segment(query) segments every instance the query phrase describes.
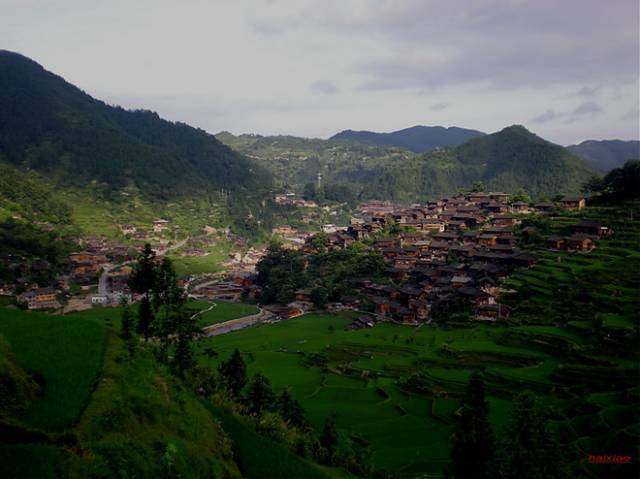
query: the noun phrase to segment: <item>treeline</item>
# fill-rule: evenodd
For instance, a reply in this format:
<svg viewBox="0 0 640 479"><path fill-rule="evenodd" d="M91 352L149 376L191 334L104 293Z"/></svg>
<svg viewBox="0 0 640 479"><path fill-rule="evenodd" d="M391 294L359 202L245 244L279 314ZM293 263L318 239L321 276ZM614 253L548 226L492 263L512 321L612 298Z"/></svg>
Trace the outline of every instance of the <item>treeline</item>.
<svg viewBox="0 0 640 479"><path fill-rule="evenodd" d="M602 178L595 176L591 177L583 186L583 191L587 193L598 195L601 200L610 201L618 201L631 200L640 198L640 160L628 160L622 167L614 169Z"/></svg>
<svg viewBox="0 0 640 479"><path fill-rule="evenodd" d="M284 304L294 301L296 290L306 288L311 289L311 296L316 307L323 308L328 301L338 301L342 296L351 294L353 290L351 282L354 278L365 278L382 281L386 265L381 254L370 250L361 244L353 244L342 250L328 251L327 246L327 236L319 233L314 239L314 245L319 250L306 258L301 251L285 249L276 243L269 246L266 256L257 264L257 282L263 289L259 301L267 304L271 303Z"/></svg>
<svg viewBox="0 0 640 479"><path fill-rule="evenodd" d="M142 295L136 313L125 303L123 304L121 337L127 344L131 356L133 357L138 340L136 333L142 336L147 343L151 338L157 359L161 362L169 365L179 376L184 378L186 372L196 367L192 347L192 341L201 331L196 324L196 312L187 307L187 294L178 283L176 274L170 259L164 258L158 262L154 253L149 244L147 244L135 264L129 282L130 291Z"/></svg>
<svg viewBox="0 0 640 479"><path fill-rule="evenodd" d="M388 478L390 473L372 466L370 458L371 451L364 440L359 441L338 432L334 415L326 417L322 427L318 432L305 420L305 412L300 403L285 389L279 394L275 393L268 378L258 373L249 378L246 364L240 351L235 349L227 360L220 363L217 371L201 369L196 381L193 385L199 393L236 414L246 418L259 434L284 445L292 452L299 456L328 466L341 467L360 477Z"/></svg>

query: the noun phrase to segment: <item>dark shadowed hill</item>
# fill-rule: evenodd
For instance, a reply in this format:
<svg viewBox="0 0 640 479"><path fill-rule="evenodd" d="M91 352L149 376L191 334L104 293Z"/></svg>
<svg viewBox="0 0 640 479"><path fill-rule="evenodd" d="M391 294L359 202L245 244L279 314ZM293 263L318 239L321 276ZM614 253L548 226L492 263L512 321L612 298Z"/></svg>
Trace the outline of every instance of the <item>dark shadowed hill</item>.
<svg viewBox="0 0 640 479"><path fill-rule="evenodd" d="M435 149L459 145L468 140L485 134L479 131L455 127L429 126L415 126L389 133L379 133L368 131L361 131L345 130L331 137L332 140L349 140L372 145L401 147L417 153L427 152Z"/></svg>
<svg viewBox="0 0 640 479"><path fill-rule="evenodd" d="M566 147L573 153L583 158L595 168L602 171L609 171L615 168L621 167L627 160L634 159L640 159L640 141L606 140L587 140L577 145L573 145Z"/></svg>
<svg viewBox="0 0 640 479"><path fill-rule="evenodd" d="M270 175L263 168L219 142L214 136L185 124L165 121L152 111L127 111L95 99L28 58L8 51L0 51L0 157L23 169L34 169L59 185L82 186L90 183L102 185L107 193L129 187L150 198L170 198L202 192L213 193L255 192L270 184Z"/></svg>

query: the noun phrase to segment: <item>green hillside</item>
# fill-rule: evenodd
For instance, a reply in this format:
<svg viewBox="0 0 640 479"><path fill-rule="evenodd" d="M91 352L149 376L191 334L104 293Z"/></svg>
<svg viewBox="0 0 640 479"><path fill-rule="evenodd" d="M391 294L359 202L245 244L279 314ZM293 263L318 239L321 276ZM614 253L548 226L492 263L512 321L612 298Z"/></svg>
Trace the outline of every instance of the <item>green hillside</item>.
<svg viewBox="0 0 640 479"><path fill-rule="evenodd" d="M483 136L483 132L458 127L426 126L420 125L388 133L381 133L366 131L345 130L331 137L330 140L344 140L355 141L366 144L404 148L417 153L421 153L440 148L456 146L461 144L470 139Z"/></svg>
<svg viewBox="0 0 640 479"><path fill-rule="evenodd" d="M345 141L247 135L234 136L228 133L219 133L218 138L239 151L248 155L269 169L279 185L302 192L306 183L315 182L319 173L325 186L347 186L357 199L388 199L405 202L435 198L469 188L476 182L481 181L490 189L514 192L522 188L535 197L579 192L581 185L592 173L586 163L563 148L546 141L520 126L513 126L496 133L472 139L456 147L436 150L422 155L416 155L398 148L377 146Z"/></svg>
<svg viewBox="0 0 640 479"><path fill-rule="evenodd" d="M576 155L582 157L595 169L606 172L623 165L627 160L634 159L640 159L640 141L606 140L588 140L579 144L569 146L566 148Z"/></svg>
<svg viewBox="0 0 640 479"><path fill-rule="evenodd" d="M130 185L154 197L169 198L189 191L242 190L248 191L264 186L269 177L263 170L223 145L206 132L181 123L174 123L163 120L152 111L129 111L108 105L91 97L34 62L15 53L1 51L0 56L0 150L11 163L46 173L62 184L82 185L86 181L101 183L109 190L118 190Z"/></svg>
<svg viewBox="0 0 640 479"><path fill-rule="evenodd" d="M76 204L92 198L117 204L137 201L158 208L172 202L192 200L208 203L210 209L221 207L230 214L225 219L228 225L233 222L242 230L246 215L259 213L264 196L271 186L271 178L267 170L219 142L214 136L182 123L173 123L162 119L154 112L141 110L131 111L108 105L90 96L26 57L3 50L0 54L0 160L14 166L17 170L2 165L2 172L14 177L27 171L34 171L47 179L48 187L41 187L33 174L14 186L4 177L0 183L0 213L12 212L17 209L29 213L43 208L48 216L59 216L68 210L46 197L50 189L64 189L65 193L75 193L68 203ZM24 198L31 190L38 193L30 198Z"/></svg>
<svg viewBox="0 0 640 479"><path fill-rule="evenodd" d="M154 359L150 351L141 347L136 353L135 361L129 360L126 348L116 333L118 309L96 310L62 317L0 309L0 333L5 339L0 342L1 395L9 377L30 401L21 409L2 407L0 411L0 429L7 440L0 444L0 477L115 477L241 477L232 457L228 440L217 422L194 395Z"/></svg>
<svg viewBox="0 0 640 479"><path fill-rule="evenodd" d="M35 220L46 221L58 224L68 224L71 220L71 207L59 197L57 193L40 175L33 171L25 172L3 161L0 154L0 220L10 216L15 216L31 221Z"/></svg>

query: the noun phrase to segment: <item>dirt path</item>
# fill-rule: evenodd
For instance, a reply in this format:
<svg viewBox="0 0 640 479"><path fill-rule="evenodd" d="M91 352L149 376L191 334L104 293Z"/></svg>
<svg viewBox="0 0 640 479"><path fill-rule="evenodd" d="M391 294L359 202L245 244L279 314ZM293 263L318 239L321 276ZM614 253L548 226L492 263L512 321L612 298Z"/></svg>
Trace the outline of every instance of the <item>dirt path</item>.
<svg viewBox="0 0 640 479"><path fill-rule="evenodd" d="M252 326L261 322L270 316L269 313L261 309L259 313L219 323L213 324L202 328L205 336L215 336L225 334L240 329Z"/></svg>

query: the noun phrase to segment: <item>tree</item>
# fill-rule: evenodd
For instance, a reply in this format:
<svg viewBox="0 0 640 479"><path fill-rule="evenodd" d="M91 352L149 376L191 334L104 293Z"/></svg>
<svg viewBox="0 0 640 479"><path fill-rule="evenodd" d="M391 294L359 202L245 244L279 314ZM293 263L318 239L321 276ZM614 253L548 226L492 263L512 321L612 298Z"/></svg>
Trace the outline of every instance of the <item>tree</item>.
<svg viewBox="0 0 640 479"><path fill-rule="evenodd" d="M327 289L323 286L319 286L311 289L311 299L315 307L319 309L323 309L328 301L329 293Z"/></svg>
<svg viewBox="0 0 640 479"><path fill-rule="evenodd" d="M589 179L583 186L583 191L600 193L606 198L617 200L632 200L640 197L640 188L637 187L640 183L640 160L628 160L622 167L611 170L605 177L598 181L597 177Z"/></svg>
<svg viewBox="0 0 640 479"><path fill-rule="evenodd" d="M338 434L335 421L335 415L330 415L325 419L322 431L319 440L322 447L326 449L326 450L330 456L334 453L337 447L338 443Z"/></svg>
<svg viewBox="0 0 640 479"><path fill-rule="evenodd" d="M306 426L306 422L303 409L299 402L294 398L291 395L287 390L284 390L278 398L277 405L278 411L284 420L295 427L301 429Z"/></svg>
<svg viewBox="0 0 640 479"><path fill-rule="evenodd" d="M138 309L138 314L137 333L144 335L145 342L148 341L150 335L151 327L154 321L154 315L151 306L151 302L147 296L143 296L141 300L140 305Z"/></svg>
<svg viewBox="0 0 640 479"><path fill-rule="evenodd" d="M129 286L133 292L141 294L147 295L154 289L156 282L155 252L151 248L150 244L147 243L138 258L138 260L134 265L132 273L129 282Z"/></svg>
<svg viewBox="0 0 640 479"><path fill-rule="evenodd" d="M528 192L523 188L519 188L516 194L514 195L513 200L515 202L521 202L528 203L528 204L532 202L532 200Z"/></svg>
<svg viewBox="0 0 640 479"><path fill-rule="evenodd" d="M303 189L303 196L305 200L317 200L318 198L318 192L315 184L311 182L307 182L309 183L306 183Z"/></svg>
<svg viewBox="0 0 640 479"><path fill-rule="evenodd" d="M125 342L130 356L133 356L136 344L137 339L133 332L134 322L133 316L129 308L127 308L126 300L122 302L121 326L120 337Z"/></svg>
<svg viewBox="0 0 640 479"><path fill-rule="evenodd" d="M513 404L512 418L504 437L502 450L501 475L504 479L526 479L563 478L568 476L564 466L564 460L561 454L553 432L549 429L547 420L540 408L534 395L530 391L525 391L516 397Z"/></svg>
<svg viewBox="0 0 640 479"><path fill-rule="evenodd" d="M287 250L277 245L272 245L268 248L266 256L258 263L256 268L258 273L257 282L263 289L261 296L261 301L265 303L274 303L285 304L293 300L295 296L295 291L305 286L307 282L307 278L305 272L305 259L301 251L297 251Z"/></svg>
<svg viewBox="0 0 640 479"><path fill-rule="evenodd" d="M179 333L174 355L174 366L179 376L183 378L186 372L194 367L196 363L193 357L193 353L191 347L191 337L185 333Z"/></svg>
<svg viewBox="0 0 640 479"><path fill-rule="evenodd" d="M132 335L133 319L130 311L125 305L121 314L121 325L120 336L124 341L128 341Z"/></svg>
<svg viewBox="0 0 640 479"><path fill-rule="evenodd" d="M177 284L177 277L172 263L168 258L164 258L161 263L156 269L154 276L154 281L152 289L154 302L156 310L165 305L175 306L186 302L186 297L183 289Z"/></svg>
<svg viewBox="0 0 640 479"><path fill-rule="evenodd" d="M603 180L600 176L593 175L584 183L581 189L582 192L587 194L600 193L604 188Z"/></svg>
<svg viewBox="0 0 640 479"><path fill-rule="evenodd" d="M246 396L246 400L250 414L260 415L265 410L273 409L273 405L275 398L270 381L264 376L260 374L256 374L249 385Z"/></svg>
<svg viewBox="0 0 640 479"><path fill-rule="evenodd" d="M323 232L319 232L313 236L312 240L312 244L316 250L322 252L326 251L329 244L329 238L327 234Z"/></svg>
<svg viewBox="0 0 640 479"><path fill-rule="evenodd" d="M486 191L486 187L483 182L479 181L477 181L473 183L471 191L474 192L484 192Z"/></svg>
<svg viewBox="0 0 640 479"><path fill-rule="evenodd" d="M219 371L225 380L227 387L234 397L239 397L240 392L247 382L246 371L246 366L242 357L238 349L235 348L231 356L227 361L220 364Z"/></svg>
<svg viewBox="0 0 640 479"><path fill-rule="evenodd" d="M488 420L489 410L488 403L485 398L485 386L480 373L476 371L471 377L467 386L465 395L462 401L462 407L458 417L457 428L453 438L453 444L450 470L452 477L457 479L468 478L480 478L493 479L495 475L495 440Z"/></svg>

